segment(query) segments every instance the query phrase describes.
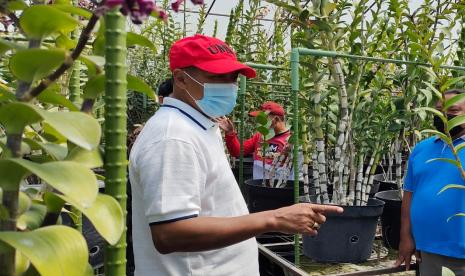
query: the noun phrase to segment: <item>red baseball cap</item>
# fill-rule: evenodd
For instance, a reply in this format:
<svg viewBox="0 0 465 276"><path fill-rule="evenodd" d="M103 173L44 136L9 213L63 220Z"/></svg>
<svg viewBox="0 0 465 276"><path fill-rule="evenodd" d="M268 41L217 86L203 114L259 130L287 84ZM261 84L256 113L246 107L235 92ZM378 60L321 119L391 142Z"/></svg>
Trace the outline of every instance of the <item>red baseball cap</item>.
<svg viewBox="0 0 465 276"><path fill-rule="evenodd" d="M284 108L279 104L275 102L269 101L261 105L259 110L250 112L249 115L253 117L256 117L260 112L264 112L268 111L269 113L270 114L280 116L284 116L285 114Z"/></svg>
<svg viewBox="0 0 465 276"><path fill-rule="evenodd" d="M248 78L255 78L256 74L255 70L248 66L239 62L234 51L224 42L218 39L198 34L179 40L173 44L169 52L170 68L171 70L193 66L210 73L217 74L225 74L239 71L240 73Z"/></svg>

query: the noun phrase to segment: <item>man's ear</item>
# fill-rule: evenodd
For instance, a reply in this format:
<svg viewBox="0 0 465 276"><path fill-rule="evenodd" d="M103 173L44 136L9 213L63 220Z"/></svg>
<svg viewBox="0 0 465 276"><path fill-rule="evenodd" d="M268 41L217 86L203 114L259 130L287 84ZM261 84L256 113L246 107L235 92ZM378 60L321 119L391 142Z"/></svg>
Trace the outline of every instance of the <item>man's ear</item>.
<svg viewBox="0 0 465 276"><path fill-rule="evenodd" d="M186 79L187 77L183 70L179 69L175 69L173 72L173 86L178 87L183 90L184 90L187 88Z"/></svg>

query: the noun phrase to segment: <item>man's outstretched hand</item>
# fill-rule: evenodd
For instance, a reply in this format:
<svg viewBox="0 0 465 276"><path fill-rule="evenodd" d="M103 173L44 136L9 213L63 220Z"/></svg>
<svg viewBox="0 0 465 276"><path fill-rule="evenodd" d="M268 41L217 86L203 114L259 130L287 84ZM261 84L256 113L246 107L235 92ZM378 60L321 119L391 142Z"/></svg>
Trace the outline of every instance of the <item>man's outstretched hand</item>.
<svg viewBox="0 0 465 276"><path fill-rule="evenodd" d="M231 134L235 132L235 128L233 122L228 118L223 116L223 117L218 118L215 120L219 125L219 126L225 133L226 134Z"/></svg>

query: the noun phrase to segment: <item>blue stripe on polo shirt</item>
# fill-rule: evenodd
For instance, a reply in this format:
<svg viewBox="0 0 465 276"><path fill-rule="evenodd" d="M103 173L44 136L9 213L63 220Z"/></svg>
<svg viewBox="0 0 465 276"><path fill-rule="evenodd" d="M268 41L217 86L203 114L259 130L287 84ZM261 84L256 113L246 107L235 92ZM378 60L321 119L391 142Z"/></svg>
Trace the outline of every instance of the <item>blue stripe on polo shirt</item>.
<svg viewBox="0 0 465 276"><path fill-rule="evenodd" d="M465 213L465 191L458 189L450 189L438 195L439 191L448 184L456 184L465 185L458 168L452 164L442 161L427 162L435 158L443 158L454 159L451 149L442 140L432 137L421 142L415 147L409 158L407 174L405 178L404 189L413 193L410 213L414 238L417 250L458 258L465 258L465 217L455 217L449 220L454 214ZM459 152L460 159L465 161L465 150ZM454 141L454 146L463 143L463 139L459 138Z"/></svg>
<svg viewBox="0 0 465 276"><path fill-rule="evenodd" d="M160 107L166 107L176 109L186 116L198 125L204 130L207 130L207 128L202 125L202 124L189 114L186 112L177 107L170 105L165 104Z"/></svg>

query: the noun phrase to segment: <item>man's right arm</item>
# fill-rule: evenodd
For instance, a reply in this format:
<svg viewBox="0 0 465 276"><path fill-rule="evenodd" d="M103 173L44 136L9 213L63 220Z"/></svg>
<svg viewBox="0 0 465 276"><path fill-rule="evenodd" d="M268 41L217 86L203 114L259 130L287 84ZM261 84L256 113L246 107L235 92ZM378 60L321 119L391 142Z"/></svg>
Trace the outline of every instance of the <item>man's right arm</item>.
<svg viewBox="0 0 465 276"><path fill-rule="evenodd" d="M402 202L401 213L401 228L400 233L399 254L398 258L396 262L395 266L399 266L404 262L408 271L409 269L412 257L415 253L415 244L414 239L412 235L412 231L410 215L410 210L412 197L413 193L409 191L404 191ZM419 260L420 256L416 254L417 260Z"/></svg>
<svg viewBox="0 0 465 276"><path fill-rule="evenodd" d="M237 136L237 132L231 132L229 133L225 133L225 139L226 145L230 154L234 157L238 158L240 155L240 142ZM254 136L244 141L244 156L247 156L251 154L255 151L256 138L256 134Z"/></svg>
<svg viewBox="0 0 465 276"><path fill-rule="evenodd" d="M342 212L342 207L307 204L297 204L292 206L281 208L276 210L261 212L243 216L226 218L212 217L199 217L161 224L151 225L152 238L155 246L160 253L165 254L176 252L190 252L210 250L221 248L227 246L249 239L257 235L267 232L276 231L288 233L303 233L312 235L316 235L317 231L311 228L315 222L322 224L326 219L323 213L336 212Z"/></svg>

